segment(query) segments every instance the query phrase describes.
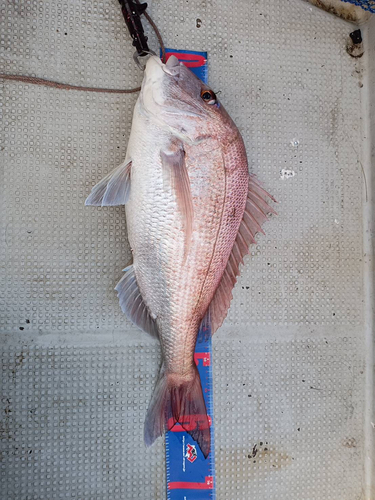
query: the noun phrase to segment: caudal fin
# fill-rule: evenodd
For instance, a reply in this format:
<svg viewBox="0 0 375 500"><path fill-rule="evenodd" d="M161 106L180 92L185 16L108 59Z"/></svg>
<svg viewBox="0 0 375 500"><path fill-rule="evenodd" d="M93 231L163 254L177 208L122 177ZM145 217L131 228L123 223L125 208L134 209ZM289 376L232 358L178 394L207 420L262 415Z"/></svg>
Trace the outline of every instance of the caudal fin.
<svg viewBox="0 0 375 500"><path fill-rule="evenodd" d="M178 422L190 435L198 444L206 459L210 450L210 428L199 375L197 367L193 365L191 370L188 374L183 376L172 373L168 373L162 366L159 376L151 401L146 417L144 431L144 437L146 445L150 446L157 438L163 434L165 430L169 430Z"/></svg>

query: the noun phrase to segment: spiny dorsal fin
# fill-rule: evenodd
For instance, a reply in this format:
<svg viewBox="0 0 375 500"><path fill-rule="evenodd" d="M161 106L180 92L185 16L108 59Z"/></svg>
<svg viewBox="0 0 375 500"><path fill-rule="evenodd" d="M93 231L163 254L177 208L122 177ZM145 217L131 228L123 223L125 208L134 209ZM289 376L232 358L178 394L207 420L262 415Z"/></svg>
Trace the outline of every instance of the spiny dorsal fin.
<svg viewBox="0 0 375 500"><path fill-rule="evenodd" d="M130 195L130 187L131 161L127 161L116 168L105 177L97 184L93 187L91 192L85 202L85 205L102 206L114 206L126 204Z"/></svg>
<svg viewBox="0 0 375 500"><path fill-rule="evenodd" d="M135 324L144 331L154 337L158 337L158 332L156 322L152 317L149 310L143 300L141 293L139 289L134 271L133 264L124 269L125 274L116 286L115 289L118 294L120 306L125 315Z"/></svg>
<svg viewBox="0 0 375 500"><path fill-rule="evenodd" d="M243 218L226 267L221 280L212 300L209 307L212 335L221 326L227 314L232 298L232 290L240 273L239 266L243 262L243 258L249 251L249 247L252 243L256 243L255 237L258 232L264 233L261 227L264 222L268 219L267 215L270 213L277 214L274 210L267 202L268 198L276 202L276 200L262 188L254 175L250 175L249 189Z"/></svg>

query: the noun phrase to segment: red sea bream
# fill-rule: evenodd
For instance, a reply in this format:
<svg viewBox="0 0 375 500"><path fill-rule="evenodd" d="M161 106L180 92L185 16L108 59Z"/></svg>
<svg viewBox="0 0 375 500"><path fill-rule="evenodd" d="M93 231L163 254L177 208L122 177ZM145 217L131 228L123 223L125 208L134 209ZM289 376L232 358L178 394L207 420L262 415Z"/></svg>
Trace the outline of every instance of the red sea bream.
<svg viewBox="0 0 375 500"><path fill-rule="evenodd" d="M202 320L210 321L213 334L226 317L240 265L268 213L273 212L267 201L270 196L249 173L245 148L239 131L213 92L173 56L164 64L154 55L147 62L141 91L135 106L131 133L125 161L93 188L85 204L101 206L125 205L128 233L133 261L116 287L122 311L139 327L160 340L163 362L145 421L145 443L149 445L176 422L190 422L188 431L207 457L210 449L210 431L198 372L193 358L197 335Z"/></svg>

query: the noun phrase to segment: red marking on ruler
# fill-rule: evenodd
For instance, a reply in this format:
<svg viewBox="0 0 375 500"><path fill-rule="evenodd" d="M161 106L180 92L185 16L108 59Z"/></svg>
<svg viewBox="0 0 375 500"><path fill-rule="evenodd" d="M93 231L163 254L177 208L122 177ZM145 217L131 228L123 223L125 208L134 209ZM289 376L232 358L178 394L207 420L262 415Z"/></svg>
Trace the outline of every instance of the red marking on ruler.
<svg viewBox="0 0 375 500"><path fill-rule="evenodd" d="M190 67L199 67L204 66L207 61L206 60L202 55L196 54L191 54L175 52L168 52L166 53L166 57L167 61L173 54L180 61L184 63L185 66Z"/></svg>
<svg viewBox="0 0 375 500"><path fill-rule="evenodd" d="M206 415L185 415L185 422L181 423L182 422L175 422L173 417L169 418L167 425L168 429L173 432L184 432L184 431L188 432L193 430L197 428L198 424L201 429L207 428L204 425L206 421ZM208 420L209 428L212 424L212 420L210 416L207 416Z"/></svg>
<svg viewBox="0 0 375 500"><path fill-rule="evenodd" d="M211 359L210 354L209 352L206 352L202 353L194 353L194 360L197 366L199 363L199 359L203 360L203 366L205 366L206 367L211 365Z"/></svg>
<svg viewBox="0 0 375 500"><path fill-rule="evenodd" d="M213 477L211 476L207 476L204 483L192 482L172 482L168 484L169 489L191 489L206 490L213 489Z"/></svg>

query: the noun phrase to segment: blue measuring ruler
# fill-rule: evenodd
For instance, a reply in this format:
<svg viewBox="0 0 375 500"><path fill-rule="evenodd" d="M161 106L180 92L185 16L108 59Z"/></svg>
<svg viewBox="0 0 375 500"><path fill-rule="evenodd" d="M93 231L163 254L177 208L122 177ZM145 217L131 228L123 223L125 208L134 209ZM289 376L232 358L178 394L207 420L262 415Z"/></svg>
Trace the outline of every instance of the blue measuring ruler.
<svg viewBox="0 0 375 500"><path fill-rule="evenodd" d="M208 326L202 324L198 334L194 357L200 376L207 412L209 418L211 435L211 446L209 456L205 458L198 445L183 428L180 424L176 424L165 436L166 450L167 500L215 500L216 496L215 491L214 433L213 418L213 397L212 354L211 332ZM199 77L203 82L207 84L207 52L166 49L166 58L173 54Z"/></svg>

